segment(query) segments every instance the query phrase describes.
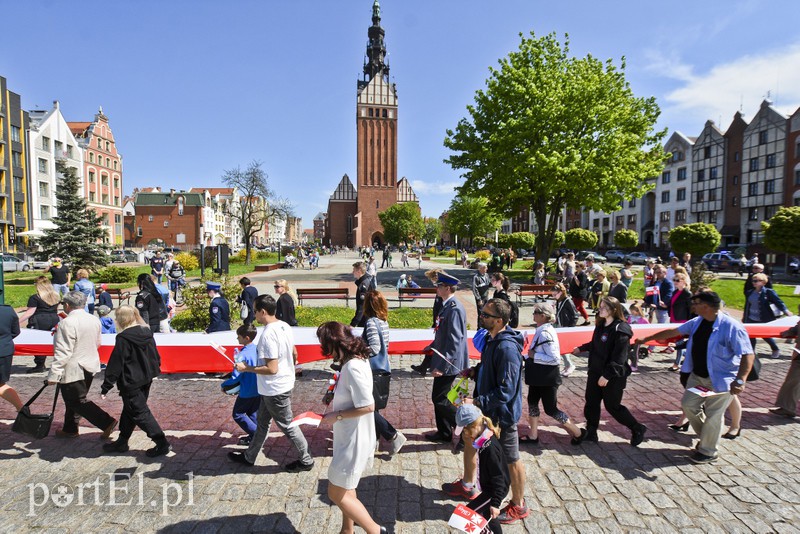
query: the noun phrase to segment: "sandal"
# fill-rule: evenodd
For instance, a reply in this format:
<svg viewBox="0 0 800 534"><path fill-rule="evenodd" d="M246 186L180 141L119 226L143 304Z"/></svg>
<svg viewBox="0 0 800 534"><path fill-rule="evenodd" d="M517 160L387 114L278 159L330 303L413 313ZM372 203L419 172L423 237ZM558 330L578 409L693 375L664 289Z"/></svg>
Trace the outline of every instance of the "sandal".
<svg viewBox="0 0 800 534"><path fill-rule="evenodd" d="M518 438L520 443L527 443L534 444L534 445L539 443L539 439L537 438L532 438L527 435L523 435Z"/></svg>

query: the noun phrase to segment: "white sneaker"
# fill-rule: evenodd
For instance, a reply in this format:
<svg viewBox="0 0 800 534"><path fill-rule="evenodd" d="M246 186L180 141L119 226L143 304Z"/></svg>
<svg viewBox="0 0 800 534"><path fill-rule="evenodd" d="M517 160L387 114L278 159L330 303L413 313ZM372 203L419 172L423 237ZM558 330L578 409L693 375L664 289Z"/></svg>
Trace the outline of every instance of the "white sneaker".
<svg viewBox="0 0 800 534"><path fill-rule="evenodd" d="M390 455L392 456L398 453L402 448L408 439L399 431L397 431L396 435L391 441Z"/></svg>
<svg viewBox="0 0 800 534"><path fill-rule="evenodd" d="M780 358L781 355L780 350L773 350L772 353L771 357L774 359L776 359Z"/></svg>
<svg viewBox="0 0 800 534"><path fill-rule="evenodd" d="M573 366L566 367L561 374L563 377L567 377L574 372L575 368L574 364Z"/></svg>

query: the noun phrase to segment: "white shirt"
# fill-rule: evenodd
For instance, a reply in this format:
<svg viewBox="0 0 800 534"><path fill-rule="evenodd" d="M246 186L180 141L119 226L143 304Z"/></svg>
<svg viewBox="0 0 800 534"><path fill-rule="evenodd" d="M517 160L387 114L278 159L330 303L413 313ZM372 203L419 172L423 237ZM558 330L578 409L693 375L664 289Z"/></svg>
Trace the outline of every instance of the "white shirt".
<svg viewBox="0 0 800 534"><path fill-rule="evenodd" d="M560 347L557 335L551 323L545 323L537 329L529 349L528 358L533 358L535 363L545 365L552 365L556 366L561 363L560 352Z"/></svg>
<svg viewBox="0 0 800 534"><path fill-rule="evenodd" d="M257 382L259 394L263 396L273 396L290 392L293 388L295 381L295 372L293 356L294 343L292 330L287 323L279 320L265 326L258 341L257 348L258 366L267 365L267 360L278 359L278 372L273 375L257 375Z"/></svg>

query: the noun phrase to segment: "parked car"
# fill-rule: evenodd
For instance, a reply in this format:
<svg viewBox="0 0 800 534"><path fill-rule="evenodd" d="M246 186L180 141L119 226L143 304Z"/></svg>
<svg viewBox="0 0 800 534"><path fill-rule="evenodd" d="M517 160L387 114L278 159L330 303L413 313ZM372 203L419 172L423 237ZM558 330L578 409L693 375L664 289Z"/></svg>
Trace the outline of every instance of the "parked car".
<svg viewBox="0 0 800 534"><path fill-rule="evenodd" d="M702 258L702 260L708 269L716 271L723 270L739 271L744 269L746 261L736 257L732 254L727 252L707 253Z"/></svg>
<svg viewBox="0 0 800 534"><path fill-rule="evenodd" d="M3 272L16 271L30 271L33 267L32 263L22 260L15 256L5 254L2 256L3 266Z"/></svg>
<svg viewBox="0 0 800 534"><path fill-rule="evenodd" d="M138 254L132 251L126 250L113 250L110 254L110 259L111 263L138 262Z"/></svg>
<svg viewBox="0 0 800 534"><path fill-rule="evenodd" d="M592 256L595 262L607 262L607 257L600 254L594 251L588 250L583 250L576 253L576 259L579 261L584 261L587 257Z"/></svg>
<svg viewBox="0 0 800 534"><path fill-rule="evenodd" d="M608 261L620 262L624 261L626 254L624 251L618 250L610 250L605 253Z"/></svg>
<svg viewBox="0 0 800 534"><path fill-rule="evenodd" d="M656 258L650 256L643 252L633 252L628 254L624 258L624 260L629 260L634 264L643 265L651 260L655 262Z"/></svg>

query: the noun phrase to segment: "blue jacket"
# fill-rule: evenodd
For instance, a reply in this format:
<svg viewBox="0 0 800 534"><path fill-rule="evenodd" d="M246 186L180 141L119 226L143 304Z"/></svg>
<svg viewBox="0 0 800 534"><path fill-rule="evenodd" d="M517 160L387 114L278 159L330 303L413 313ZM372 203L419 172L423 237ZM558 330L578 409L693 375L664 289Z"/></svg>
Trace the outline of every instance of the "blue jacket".
<svg viewBox="0 0 800 534"><path fill-rule="evenodd" d="M230 308L226 299L218 296L211 301L209 309L210 322L209 326L206 330L207 333L222 331L227 331L231 330L230 323Z"/></svg>
<svg viewBox="0 0 800 534"><path fill-rule="evenodd" d="M463 306L454 295L444 303L437 319L438 325L435 331L434 340L431 346L444 356L450 364L444 361L441 356L433 355L431 362L430 370L437 370L442 372L444 376L455 376L469 367L469 360L467 342L466 312Z"/></svg>
<svg viewBox="0 0 800 534"><path fill-rule="evenodd" d="M741 361L741 356L747 354L753 354L753 349L748 335L743 325L726 314L719 312L714 322L711 335L708 342L707 359L707 364L714 391L719 392L725 392L730 390L730 385L737 375ZM684 335L689 335L686 351L687 356L684 361L680 372L691 373L693 369L692 349L693 335L704 318L698 316L678 326L677 330Z"/></svg>
<svg viewBox="0 0 800 534"><path fill-rule="evenodd" d="M772 289L764 287L759 296L759 306L761 322L769 322L775 320L776 317L770 305L774 305L786 315L789 311L785 304L778 296L776 292ZM750 304L748 299L754 290L753 288L746 293L745 307L743 317L743 322L748 322Z"/></svg>
<svg viewBox="0 0 800 534"><path fill-rule="evenodd" d="M88 306L94 304L95 300L95 288L93 283L87 279L80 279L73 285L73 290L78 291L86 295L87 299L85 309L88 313Z"/></svg>
<svg viewBox="0 0 800 534"><path fill-rule="evenodd" d="M657 281L653 284L659 288L659 298L657 299L651 296L646 296L645 302L654 306L661 310L667 310L669 309L674 289L672 282L665 278L663 280ZM659 306L658 301L664 302L664 306Z"/></svg>
<svg viewBox="0 0 800 534"><path fill-rule="evenodd" d="M257 385L257 374L250 372L245 372L241 373L234 368L231 375L231 380L238 380L240 386L239 397L244 398L254 398L259 396ZM258 366L258 357L255 343L251 343L241 348L237 361L241 361L253 367Z"/></svg>
<svg viewBox="0 0 800 534"><path fill-rule="evenodd" d="M501 429L506 429L517 423L522 414L522 373L523 361L521 352L524 346L523 334L507 328L488 340L481 355L481 361L477 369L477 377L474 395L474 402L486 416L498 423Z"/></svg>
<svg viewBox="0 0 800 534"><path fill-rule="evenodd" d="M101 329L101 334L116 333L116 330L114 320L110 317L106 316L104 317L100 317Z"/></svg>

